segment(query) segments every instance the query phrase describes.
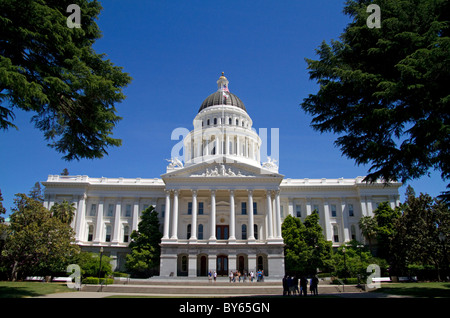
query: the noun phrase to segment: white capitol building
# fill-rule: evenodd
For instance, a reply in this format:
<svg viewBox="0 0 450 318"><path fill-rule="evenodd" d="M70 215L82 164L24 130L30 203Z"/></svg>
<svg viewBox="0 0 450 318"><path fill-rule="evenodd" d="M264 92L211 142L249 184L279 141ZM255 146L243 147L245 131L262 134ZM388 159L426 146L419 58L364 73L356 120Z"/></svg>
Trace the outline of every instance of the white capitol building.
<svg viewBox="0 0 450 318"><path fill-rule="evenodd" d="M98 252L101 246L111 258L114 270L123 270L131 232L137 228L141 212L152 204L158 212L162 231L160 276L206 276L209 271L217 271L218 275L227 275L231 270L254 271L262 269L269 278L278 278L284 275L284 257L281 225L286 215L292 215L302 220L314 210L318 211L325 238L337 246L352 239L364 241L357 223L362 216L371 215L379 202L388 201L393 207L399 204L398 189L401 183L392 183L386 187L382 182L370 184L362 182L363 176L352 179L291 179L279 174L275 160L261 163L260 159L261 139L252 128L252 121L242 101L228 90L228 79L222 75L217 82L219 89L204 100L194 120L194 128L184 139L184 164L175 158L170 161L166 172L158 178L94 178L86 176L72 176L50 175L45 184L45 205L48 209L56 202L66 200L75 204L76 212L72 225L76 233L76 242L86 251Z"/></svg>

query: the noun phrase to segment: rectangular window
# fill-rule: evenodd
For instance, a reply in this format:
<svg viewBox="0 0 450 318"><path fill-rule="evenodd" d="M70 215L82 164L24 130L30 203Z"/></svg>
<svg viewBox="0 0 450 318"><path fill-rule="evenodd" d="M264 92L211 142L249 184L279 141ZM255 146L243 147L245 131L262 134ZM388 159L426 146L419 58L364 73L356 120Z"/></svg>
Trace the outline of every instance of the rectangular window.
<svg viewBox="0 0 450 318"><path fill-rule="evenodd" d="M352 217L354 216L354 213L353 204L350 204L348 205L349 209L349 216Z"/></svg>
<svg viewBox="0 0 450 318"><path fill-rule="evenodd" d="M331 217L336 217L337 213L336 212L336 205L331 205Z"/></svg>
<svg viewBox="0 0 450 318"><path fill-rule="evenodd" d="M88 215L92 216L95 216L96 214L97 208L96 204L92 204L91 207L90 214Z"/></svg>
<svg viewBox="0 0 450 318"><path fill-rule="evenodd" d="M315 210L318 214L319 212L319 206L317 205L313 205L313 212Z"/></svg>
<svg viewBox="0 0 450 318"><path fill-rule="evenodd" d="M246 215L247 213L247 202L241 202L241 213L242 215Z"/></svg>
<svg viewBox="0 0 450 318"><path fill-rule="evenodd" d="M203 202L199 202L198 205L198 213L199 215L203 215L204 213L204 204Z"/></svg>
<svg viewBox="0 0 450 318"><path fill-rule="evenodd" d="M106 227L106 231L105 240L106 242L110 242L111 240L111 226L109 225L107 226Z"/></svg>
<svg viewBox="0 0 450 318"><path fill-rule="evenodd" d="M297 217L301 217L301 205L296 205L296 215Z"/></svg>
<svg viewBox="0 0 450 318"><path fill-rule="evenodd" d="M188 215L192 215L192 202L188 202Z"/></svg>
<svg viewBox="0 0 450 318"><path fill-rule="evenodd" d="M253 214L256 215L257 215L257 202L253 202Z"/></svg>
<svg viewBox="0 0 450 318"><path fill-rule="evenodd" d="M131 206L132 205L128 204L127 203L125 213L125 217L131 217Z"/></svg>
<svg viewBox="0 0 450 318"><path fill-rule="evenodd" d="M126 244L129 240L129 226L125 226L124 229L124 238L123 240Z"/></svg>
<svg viewBox="0 0 450 318"><path fill-rule="evenodd" d="M108 206L107 215L105 216L109 217L112 217L114 214L114 204L109 204Z"/></svg>

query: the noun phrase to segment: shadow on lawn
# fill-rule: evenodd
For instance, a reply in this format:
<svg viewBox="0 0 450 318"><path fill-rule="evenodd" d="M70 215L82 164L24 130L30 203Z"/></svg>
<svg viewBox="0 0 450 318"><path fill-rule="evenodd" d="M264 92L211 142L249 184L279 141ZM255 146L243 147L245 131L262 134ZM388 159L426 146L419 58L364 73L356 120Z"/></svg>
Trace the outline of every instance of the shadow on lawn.
<svg viewBox="0 0 450 318"><path fill-rule="evenodd" d="M0 298L16 298L31 297L40 296L43 294L37 293L35 292L26 287L16 287L0 286Z"/></svg>
<svg viewBox="0 0 450 318"><path fill-rule="evenodd" d="M440 287L424 286L419 285L414 287L414 283L410 283L411 285L399 287L382 287L373 292L378 292L382 293L400 295L419 297L432 298L450 298L450 283L441 285Z"/></svg>

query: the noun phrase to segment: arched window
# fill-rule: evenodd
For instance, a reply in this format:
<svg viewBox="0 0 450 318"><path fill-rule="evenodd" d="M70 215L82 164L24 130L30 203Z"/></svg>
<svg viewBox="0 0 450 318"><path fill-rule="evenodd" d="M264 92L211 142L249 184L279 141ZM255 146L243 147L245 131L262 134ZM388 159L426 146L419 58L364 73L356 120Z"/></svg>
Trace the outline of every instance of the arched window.
<svg viewBox="0 0 450 318"><path fill-rule="evenodd" d="M351 225L351 234L352 240L356 240L356 230L355 225Z"/></svg>
<svg viewBox="0 0 450 318"><path fill-rule="evenodd" d="M200 224L198 226L198 231L197 235L199 240L203 239L203 226L204 225Z"/></svg>
<svg viewBox="0 0 450 318"><path fill-rule="evenodd" d="M93 225L89 225L88 230L88 236L87 240L90 242L93 241L93 237L94 227Z"/></svg>
<svg viewBox="0 0 450 318"><path fill-rule="evenodd" d="M242 239L245 240L247 239L247 228L246 224L243 224L241 228L242 230Z"/></svg>
<svg viewBox="0 0 450 318"><path fill-rule="evenodd" d="M207 126L211 125L210 124L210 119L207 119Z"/></svg>
<svg viewBox="0 0 450 318"><path fill-rule="evenodd" d="M229 118L229 125L232 125L232 118Z"/></svg>
<svg viewBox="0 0 450 318"><path fill-rule="evenodd" d="M128 242L129 240L129 226L127 225L125 226L124 227L124 233L123 242Z"/></svg>
<svg viewBox="0 0 450 318"><path fill-rule="evenodd" d="M237 118L236 120L236 126L240 125L239 124L239 120Z"/></svg>
<svg viewBox="0 0 450 318"><path fill-rule="evenodd" d="M110 242L111 240L111 225L107 225L106 227L106 231L105 240L106 242Z"/></svg>
<svg viewBox="0 0 450 318"><path fill-rule="evenodd" d="M254 236L257 241L258 239L258 225L256 224L254 224Z"/></svg>
<svg viewBox="0 0 450 318"><path fill-rule="evenodd" d="M338 227L335 225L333 225L333 234L334 242L339 242L339 238Z"/></svg>
<svg viewBox="0 0 450 318"><path fill-rule="evenodd" d="M213 122L214 120L214 125L217 125L217 118L214 118Z"/></svg>
<svg viewBox="0 0 450 318"><path fill-rule="evenodd" d="M186 237L188 240L191 236L191 227L192 229L191 224L188 224L187 227L187 237Z"/></svg>

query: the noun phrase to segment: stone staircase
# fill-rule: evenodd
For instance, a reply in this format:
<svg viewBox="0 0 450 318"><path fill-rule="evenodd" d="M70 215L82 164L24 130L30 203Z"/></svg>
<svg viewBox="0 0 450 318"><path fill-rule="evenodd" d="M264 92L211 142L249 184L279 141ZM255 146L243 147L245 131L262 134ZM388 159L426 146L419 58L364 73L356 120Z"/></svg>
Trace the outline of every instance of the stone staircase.
<svg viewBox="0 0 450 318"><path fill-rule="evenodd" d="M263 296L282 295L283 291L281 280L267 280L263 282L229 282L228 278L224 277L218 277L216 282L210 281L206 278L200 278L190 279L182 277L163 279L156 278L144 279L116 279L113 285L82 285L82 291L95 292L103 292L123 294L145 294L158 296L203 297L201 296L216 297L247 296ZM331 285L321 281L319 284L319 294L329 294L353 292L360 292L361 290L355 286L349 285L341 286Z"/></svg>

